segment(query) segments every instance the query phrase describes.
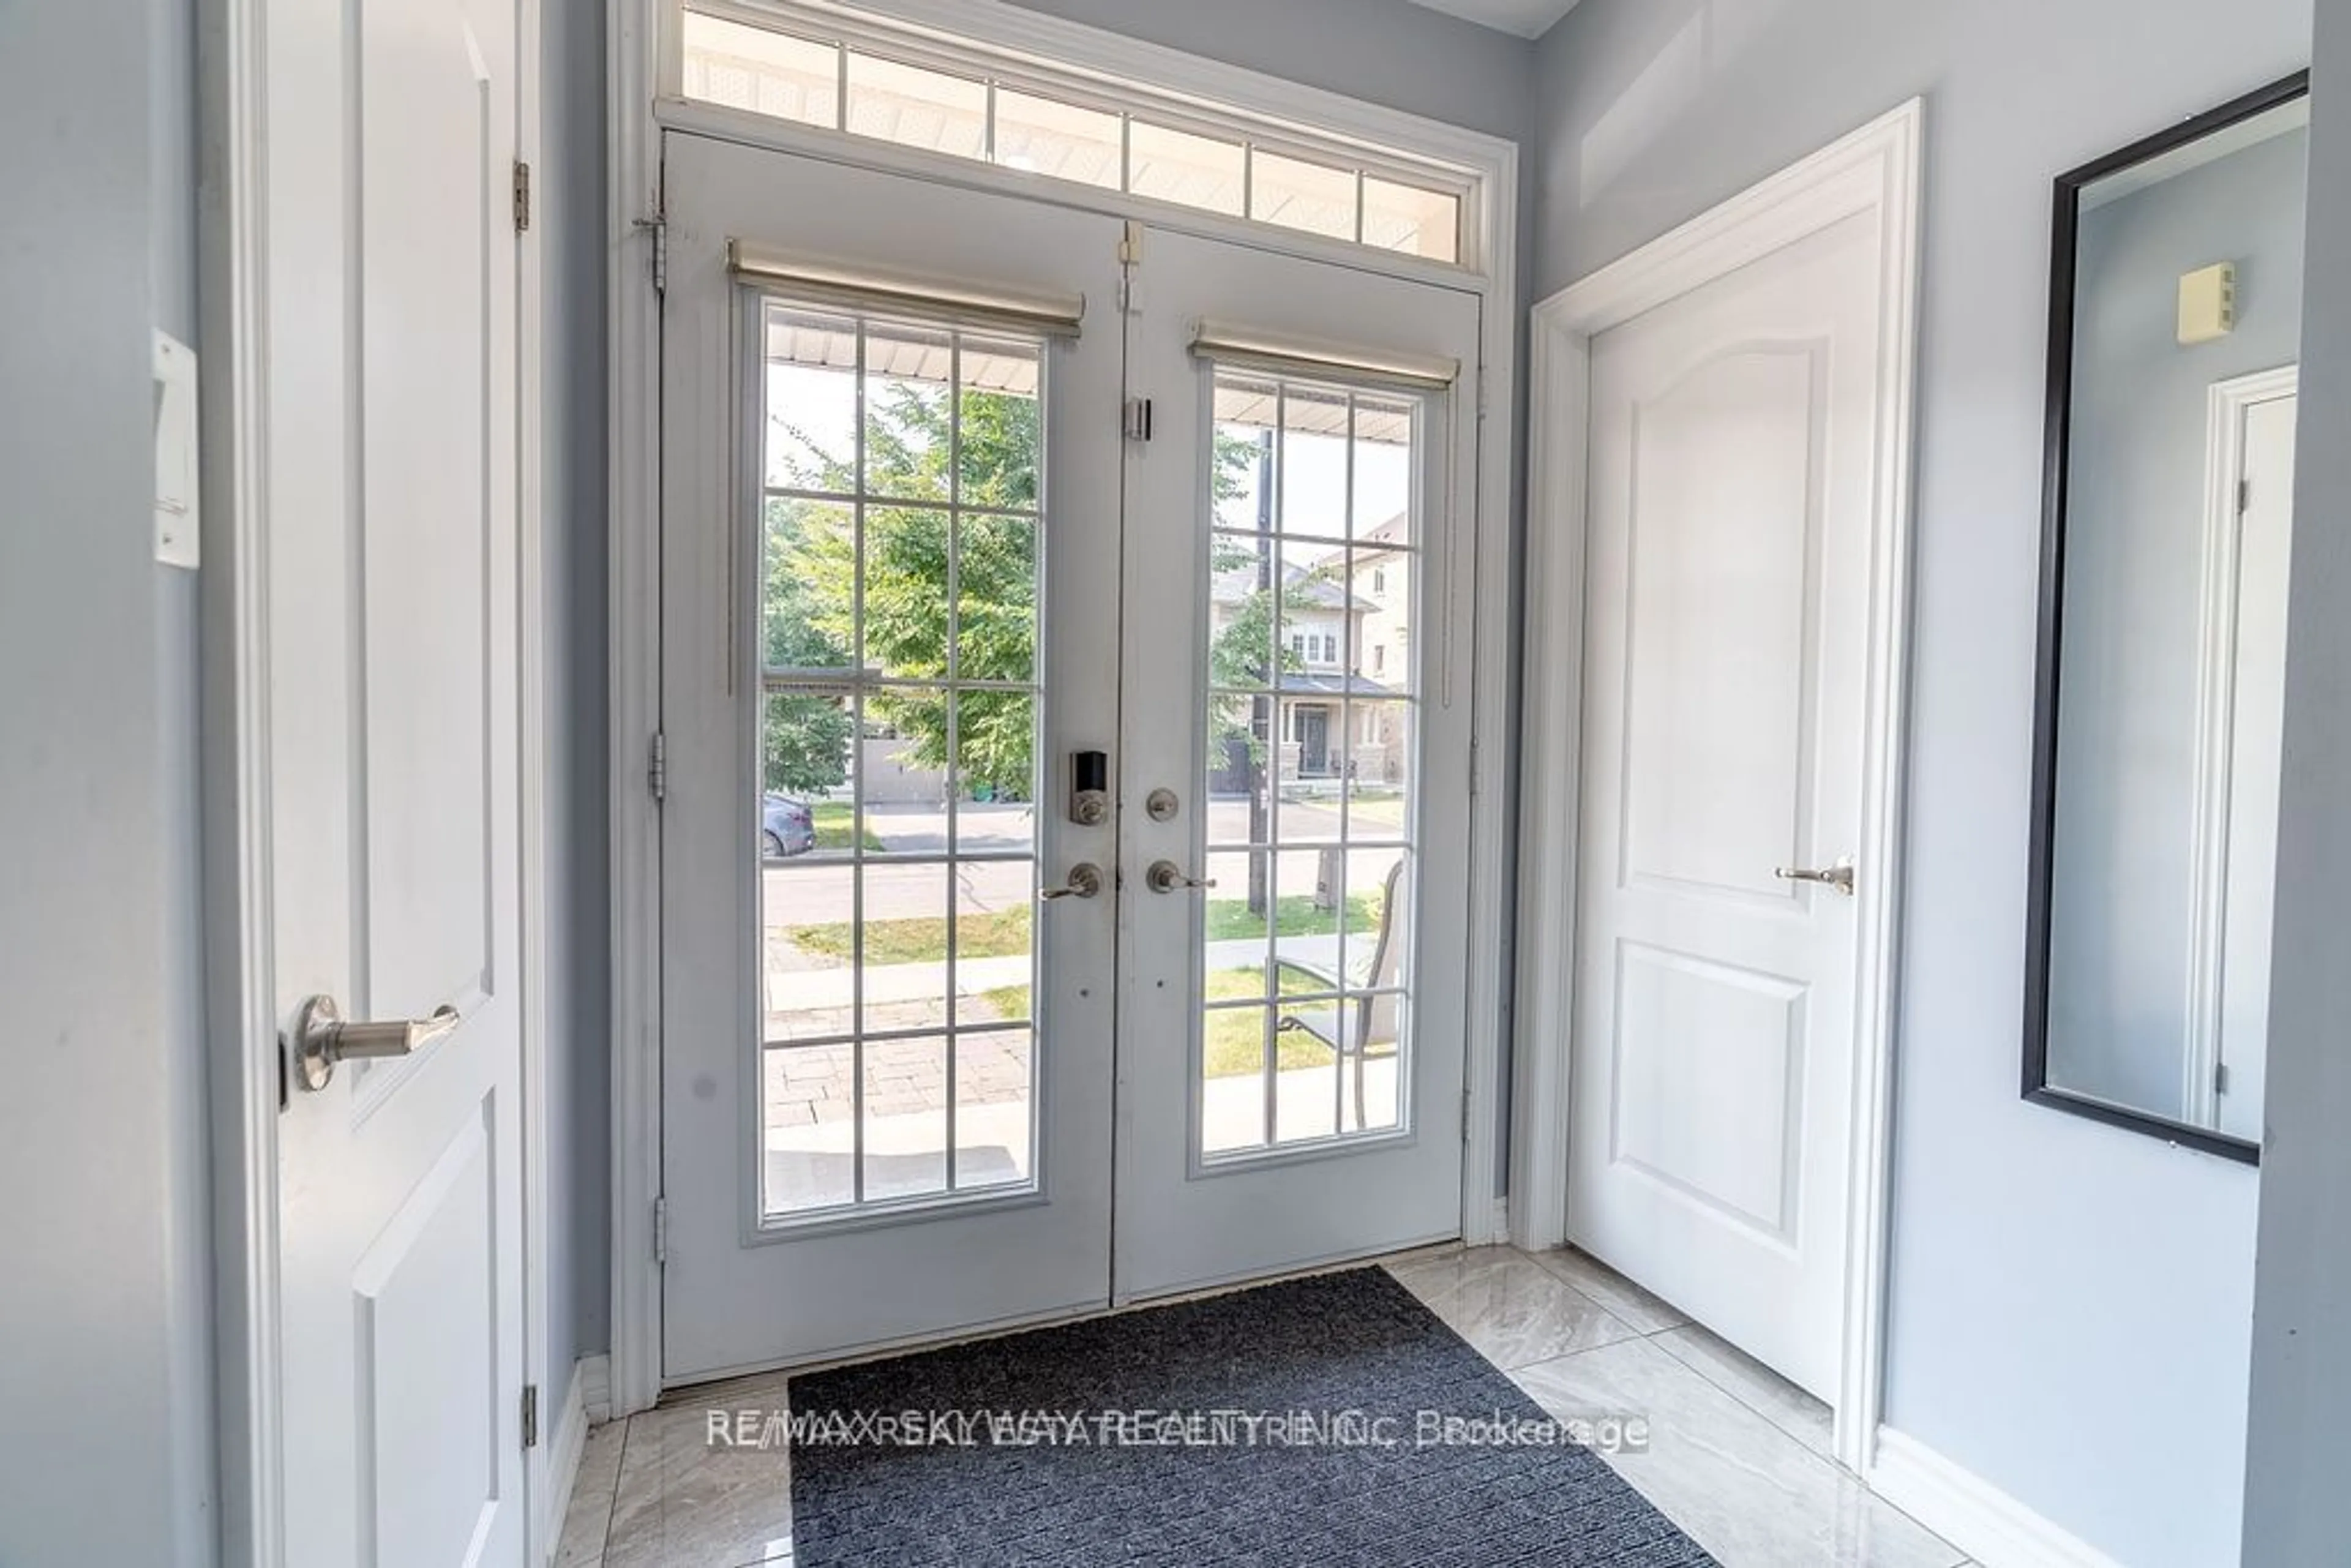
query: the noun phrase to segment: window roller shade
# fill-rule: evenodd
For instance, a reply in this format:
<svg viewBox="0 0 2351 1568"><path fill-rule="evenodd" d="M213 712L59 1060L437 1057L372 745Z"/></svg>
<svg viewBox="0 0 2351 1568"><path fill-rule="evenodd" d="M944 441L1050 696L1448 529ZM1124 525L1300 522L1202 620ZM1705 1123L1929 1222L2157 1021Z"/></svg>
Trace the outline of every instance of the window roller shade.
<svg viewBox="0 0 2351 1568"><path fill-rule="evenodd" d="M735 277L818 302L877 312L907 311L964 328L1066 339L1078 338L1086 307L1084 295L1034 292L958 279L891 271L854 262L796 253L735 237L728 242L728 268Z"/></svg>
<svg viewBox="0 0 2351 1568"><path fill-rule="evenodd" d="M1420 355L1282 334L1230 323L1204 319L1196 324L1190 350L1195 356L1221 364L1295 377L1332 377L1422 392L1450 390L1459 379L1460 361L1448 357Z"/></svg>

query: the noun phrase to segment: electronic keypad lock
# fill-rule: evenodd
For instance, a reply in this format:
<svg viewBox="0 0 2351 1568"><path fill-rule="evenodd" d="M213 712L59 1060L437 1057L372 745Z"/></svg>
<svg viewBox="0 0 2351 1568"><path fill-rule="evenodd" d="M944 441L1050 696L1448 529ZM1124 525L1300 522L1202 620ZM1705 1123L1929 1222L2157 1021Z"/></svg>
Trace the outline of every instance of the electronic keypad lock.
<svg viewBox="0 0 2351 1568"><path fill-rule="evenodd" d="M1107 822L1110 811L1106 753L1100 750L1081 750L1072 753L1069 815L1071 821L1079 826L1100 827Z"/></svg>

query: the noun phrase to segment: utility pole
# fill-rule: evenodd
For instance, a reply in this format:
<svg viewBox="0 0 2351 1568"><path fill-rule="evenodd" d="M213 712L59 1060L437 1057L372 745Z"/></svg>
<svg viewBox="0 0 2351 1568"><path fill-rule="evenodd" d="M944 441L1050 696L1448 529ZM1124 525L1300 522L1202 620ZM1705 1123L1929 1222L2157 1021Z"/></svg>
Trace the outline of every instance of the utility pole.
<svg viewBox="0 0 2351 1568"><path fill-rule="evenodd" d="M1267 660L1265 681L1278 692L1281 662L1278 646L1281 632L1280 605L1273 591L1278 578L1274 557L1274 431L1269 427L1259 432L1256 479L1256 528L1259 538L1258 591L1268 608L1269 646L1262 652ZM1249 842L1258 846L1269 842L1270 791L1274 772L1267 763L1278 755L1277 725L1280 707L1276 696L1261 695L1253 700L1253 744L1249 750ZM1250 854L1247 906L1253 915L1268 915L1268 885L1271 850Z"/></svg>

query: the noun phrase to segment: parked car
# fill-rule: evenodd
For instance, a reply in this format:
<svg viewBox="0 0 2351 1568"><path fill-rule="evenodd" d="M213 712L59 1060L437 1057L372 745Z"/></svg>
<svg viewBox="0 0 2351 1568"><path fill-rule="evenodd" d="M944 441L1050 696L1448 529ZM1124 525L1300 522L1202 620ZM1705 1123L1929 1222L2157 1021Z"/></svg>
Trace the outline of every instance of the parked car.
<svg viewBox="0 0 2351 1568"><path fill-rule="evenodd" d="M807 852L815 847L816 838L811 809L806 804L771 792L764 797L760 851L764 859L781 859Z"/></svg>

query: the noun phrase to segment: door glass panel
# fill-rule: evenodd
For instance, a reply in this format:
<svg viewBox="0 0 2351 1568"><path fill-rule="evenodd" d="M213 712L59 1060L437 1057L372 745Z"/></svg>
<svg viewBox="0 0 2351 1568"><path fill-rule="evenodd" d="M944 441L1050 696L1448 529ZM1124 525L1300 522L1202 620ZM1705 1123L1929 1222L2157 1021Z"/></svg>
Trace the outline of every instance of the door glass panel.
<svg viewBox="0 0 2351 1568"><path fill-rule="evenodd" d="M1231 1154L1263 1147L1268 1142L1267 1085L1274 1081L1265 1066L1272 1052L1271 1012L1262 1002L1218 1000L1214 997L1220 985L1211 982L1209 1002L1202 1016L1201 1148L1204 1155Z"/></svg>
<svg viewBox="0 0 2351 1568"><path fill-rule="evenodd" d="M956 866L955 985L958 1027L975 1029L1029 1022L1034 1015L1031 988L1034 976L1032 908L1036 897L1029 862L967 861Z"/></svg>
<svg viewBox="0 0 2351 1568"><path fill-rule="evenodd" d="M1352 479L1349 462L1351 396L1344 389L1289 382L1281 388L1277 472L1280 483L1279 531L1292 545L1314 538L1337 540L1346 538Z"/></svg>
<svg viewBox="0 0 2351 1568"><path fill-rule="evenodd" d="M954 1103L956 1120L953 1184L957 1190L1025 1187L1031 1181L1032 1102L1029 1087L1034 1076L1032 1033L1025 1028L966 1031L956 1036Z"/></svg>
<svg viewBox="0 0 2351 1568"><path fill-rule="evenodd" d="M759 627L760 894L763 1214L776 1223L1027 1188L1036 1178L1033 906L1038 784L1038 585L1041 564L1043 345L922 324L763 305L762 509Z"/></svg>
<svg viewBox="0 0 2351 1568"><path fill-rule="evenodd" d="M1391 1132L1403 1126L1411 915L1412 784L1417 767L1412 617L1420 543L1414 494L1418 404L1395 394L1218 372L1215 398L1206 698L1207 861L1217 885L1204 899L1199 1151L1207 1156Z"/></svg>
<svg viewBox="0 0 2351 1568"><path fill-rule="evenodd" d="M862 1042L863 1097L861 1106L862 1193L870 1202L937 1195L946 1189L947 1170L946 1066L948 1041L943 1037L875 1039Z"/></svg>

